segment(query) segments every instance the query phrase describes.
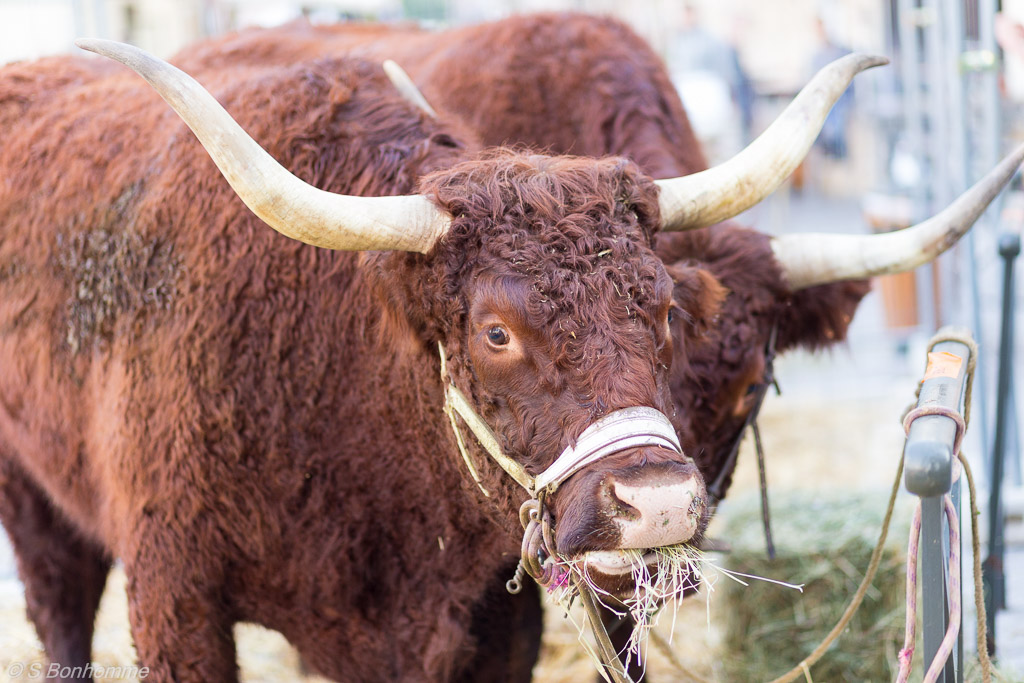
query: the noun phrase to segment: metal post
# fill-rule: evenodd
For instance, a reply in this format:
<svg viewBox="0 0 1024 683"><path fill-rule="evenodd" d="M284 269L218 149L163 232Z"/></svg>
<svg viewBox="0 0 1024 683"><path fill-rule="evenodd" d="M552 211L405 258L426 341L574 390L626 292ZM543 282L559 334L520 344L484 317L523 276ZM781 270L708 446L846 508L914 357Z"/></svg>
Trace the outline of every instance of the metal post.
<svg viewBox="0 0 1024 683"><path fill-rule="evenodd" d="M1005 440L1009 390L1013 371L1014 283L1013 264L1020 251L1020 237L1015 234L1003 234L999 241L999 252L1004 261L1003 296L994 442L991 464L988 513L990 533L989 552L983 567L987 616L988 638L987 646L990 655L995 655L995 614L998 609L1005 609L1004 542L1003 533L1003 515L1001 495L1005 454Z"/></svg>
<svg viewBox="0 0 1024 683"><path fill-rule="evenodd" d="M914 154L921 163L921 181L915 184L912 193L914 220L918 221L933 213L929 193L929 185L923 178L932 178L934 165L930 147L926 140L926 129L931 130L934 122L930 121L926 124L926 111L929 117L934 110L932 103L926 101L922 80L927 60L922 57L922 52L929 44L928 35L936 20L934 7L928 5L926 0L898 0L898 28L900 40L901 76L903 87L903 109L905 113L905 127L908 143ZM932 330L936 328L933 290L933 267L930 263L917 268L914 273L917 298L918 325L922 329Z"/></svg>
<svg viewBox="0 0 1024 683"><path fill-rule="evenodd" d="M944 207L968 188L968 153L965 99L966 81L960 59L964 51L964 13L966 9L962 0L941 0L940 24L945 92L945 134L937 139L942 146L936 155L936 159L944 159L947 165L945 190L948 194L938 202L936 208ZM966 324L966 281L970 271L963 245L957 245L945 256L938 285L940 317L944 324Z"/></svg>
<svg viewBox="0 0 1024 683"><path fill-rule="evenodd" d="M926 93L928 129L928 153L930 160L930 172L927 182L930 193L928 213L933 215L950 203L954 196L950 170L956 162L950 157L956 150L950 148L951 124L950 80L953 76L947 70L945 33L942 26L941 0L923 0L922 8L927 10L928 25L923 29L926 82ZM920 292L927 297L923 303L931 315L930 319L922 318L927 330L952 322L946 317L948 304L943 288L943 283L948 282L951 275L951 256L942 255L933 261L928 269L919 268L918 285L926 287ZM927 280L922 283L922 276L927 276Z"/></svg>
<svg viewBox="0 0 1024 683"><path fill-rule="evenodd" d="M905 448L905 484L908 491L922 498L922 521L920 553L924 658L926 668L935 657L948 625L949 606L952 599L962 600L962 594L949 596L948 557L948 530L941 497L950 492L955 507L959 506L959 483L952 483L954 449L957 426L952 418L942 415L925 415L914 420L909 431ZM962 342L946 341L935 344L929 356L929 370L922 385L917 406L938 405L963 412L970 349ZM938 679L942 683L962 683L962 631L957 644ZM943 371L931 372L933 355L959 359L943 365Z"/></svg>
<svg viewBox="0 0 1024 683"><path fill-rule="evenodd" d="M977 0L978 45L967 64L976 86L971 92L979 99L971 110L978 115L967 123L973 137L971 148L974 152L969 179L972 183L1000 159L1001 130L998 77L999 63L994 35L994 20L999 0ZM970 295L973 329L980 348L987 349L989 336L983 322L983 301L977 257L979 234L990 234L994 231L996 211L988 211L979 221L975 228L968 233L966 246L971 278ZM973 410L976 423L982 425L982 429L976 431L980 439L983 465L987 471L990 465L989 420L989 370L992 366L987 353L981 353L976 372Z"/></svg>

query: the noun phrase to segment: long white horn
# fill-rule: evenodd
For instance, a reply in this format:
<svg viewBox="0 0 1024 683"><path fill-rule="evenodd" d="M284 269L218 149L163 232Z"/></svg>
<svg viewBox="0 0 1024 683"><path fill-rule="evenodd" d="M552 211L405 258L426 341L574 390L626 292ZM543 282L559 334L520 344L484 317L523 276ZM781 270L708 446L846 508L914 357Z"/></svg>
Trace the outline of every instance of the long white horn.
<svg viewBox="0 0 1024 683"><path fill-rule="evenodd" d="M208 92L187 74L136 47L107 40L83 39L75 42L79 47L119 61L135 71L152 85L193 131L236 193L252 211L274 229L289 237L320 247L344 250L393 250L427 252L448 229L451 219L425 197L418 195L395 197L365 197L341 195L323 191L299 179L278 163L247 134Z"/></svg>
<svg viewBox="0 0 1024 683"><path fill-rule="evenodd" d="M1012 177L1024 159L1023 144L939 214L918 224L899 231L874 235L841 235L814 233L791 234L773 238L771 245L775 256L790 287L795 290L825 283L907 271L932 260L954 244L965 234Z"/></svg>
<svg viewBox="0 0 1024 683"><path fill-rule="evenodd" d="M846 89L856 74L868 68L889 63L885 57L851 54L836 60L819 71L769 127L754 141L731 159L715 167L687 176L656 181L661 190L660 202L663 231L681 231L708 226L735 216L758 203L773 192L796 169L807 154L832 107Z"/></svg>

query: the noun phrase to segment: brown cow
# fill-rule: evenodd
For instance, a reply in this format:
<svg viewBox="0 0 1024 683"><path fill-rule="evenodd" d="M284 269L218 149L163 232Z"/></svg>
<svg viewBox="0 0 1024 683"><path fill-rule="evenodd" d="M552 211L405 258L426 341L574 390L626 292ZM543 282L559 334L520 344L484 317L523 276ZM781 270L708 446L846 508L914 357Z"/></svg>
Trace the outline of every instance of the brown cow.
<svg viewBox="0 0 1024 683"><path fill-rule="evenodd" d="M698 542L707 513L701 476L665 433L667 419L688 444L696 418L675 408L669 391L692 371L688 355L714 321L724 288L700 262L667 268L653 250L656 231L713 222L736 208L730 197L699 201L723 186L720 175L771 191L758 163L714 169L707 175L656 184L626 160L553 157L503 150L481 153L458 123L428 120L395 95L373 64L337 58L286 66L215 66L199 74L269 152L308 182L332 192L366 195L423 194L376 200L322 193L283 171L189 85L137 53L95 44L148 73L188 120L244 200L274 228L326 250L282 239L244 210L186 129L137 79L105 64L63 59L9 67L0 74L0 122L7 132L0 165L0 514L15 547L32 617L52 659L70 667L88 662L92 617L112 556L125 562L133 633L141 661L157 680L231 680L236 677L231 624L244 619L284 632L315 669L340 680L525 680L530 672L477 658L503 636L489 601L520 547L519 504L528 497L464 429L465 460L443 408L447 386L462 390L520 476L539 477L600 418L644 411L643 435L657 440L614 452L557 483L547 505L556 524L545 554L580 558L612 592L622 588L622 574L609 559L629 549ZM809 284L911 266L921 259L864 243L865 261L851 265L762 237L719 255L720 267L742 269L753 301L779 292L768 312L779 314ZM536 641L515 631L507 662L520 668L535 655ZM535 623L535 599L509 613L529 627ZM963 232L982 202L969 196L970 215L940 229ZM987 187L988 196L1005 181L1017 160L1009 161ZM675 336L668 325L671 310L688 321Z"/></svg>
<svg viewBox="0 0 1024 683"><path fill-rule="evenodd" d="M485 146L524 145L550 153L627 157L654 178L676 177L706 169L707 165L676 91L659 56L627 26L614 18L566 12L514 16L492 23L432 32L412 25L343 24L314 26L303 20L272 29L247 30L217 38L178 54L176 61L186 69L212 65L294 63L330 54L352 54L377 61L394 59L408 71L431 104L469 124ZM868 281L856 280L832 283L793 292L774 286L775 281L749 277L761 270L768 248L765 236L729 223L710 230L658 234L655 249L672 274L697 270L713 276L726 290L717 321L703 332L702 343L688 350L688 367L677 364L670 381L676 411L690 417L677 427L707 482L717 481L715 492L722 496L729 488L736 461L728 458L741 436L757 397L753 387L762 381L772 329L776 328L775 350L784 351L799 346L817 348L842 341L858 303L868 290ZM630 629L609 613L612 639L639 678L637 659L626 656ZM687 337L689 321L682 317L672 323L674 338ZM690 279L679 276L677 299L687 299ZM495 601L501 598L501 585L495 586Z"/></svg>

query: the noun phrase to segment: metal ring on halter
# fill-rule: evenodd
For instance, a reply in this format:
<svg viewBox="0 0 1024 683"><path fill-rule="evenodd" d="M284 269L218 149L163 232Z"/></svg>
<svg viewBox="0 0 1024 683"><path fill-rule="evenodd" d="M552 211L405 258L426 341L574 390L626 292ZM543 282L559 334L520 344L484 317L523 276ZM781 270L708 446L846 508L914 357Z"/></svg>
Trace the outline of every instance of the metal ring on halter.
<svg viewBox="0 0 1024 683"><path fill-rule="evenodd" d="M524 530L527 529L531 521L539 522L539 516L540 502L535 499L527 499L521 506L519 512L520 521Z"/></svg>
<svg viewBox="0 0 1024 683"><path fill-rule="evenodd" d="M541 515L540 525L547 555L550 557L555 557L557 547L555 543L555 539L553 533L553 518L549 509L543 507Z"/></svg>
<svg viewBox="0 0 1024 683"><path fill-rule="evenodd" d="M522 557L521 557L525 570L535 579L539 578L543 572L542 560L540 556L540 553L544 546L544 542L542 533L539 524L533 522L525 533L523 538L521 550Z"/></svg>
<svg viewBox="0 0 1024 683"><path fill-rule="evenodd" d="M554 580L562 574L556 561L551 556L544 561L542 565L542 575L537 581L541 586L549 587Z"/></svg>

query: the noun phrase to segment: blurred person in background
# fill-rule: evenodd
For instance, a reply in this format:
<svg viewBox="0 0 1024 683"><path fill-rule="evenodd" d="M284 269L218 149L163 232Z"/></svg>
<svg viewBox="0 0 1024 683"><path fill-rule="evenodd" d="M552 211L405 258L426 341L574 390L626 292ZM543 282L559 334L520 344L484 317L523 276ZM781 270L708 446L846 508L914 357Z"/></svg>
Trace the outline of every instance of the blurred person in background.
<svg viewBox="0 0 1024 683"><path fill-rule="evenodd" d="M728 157L743 147L750 138L754 93L749 79L741 66L737 49L705 28L694 5L688 4L683 7L679 32L669 44L668 55L669 70L695 130L703 145L711 163Z"/></svg>

